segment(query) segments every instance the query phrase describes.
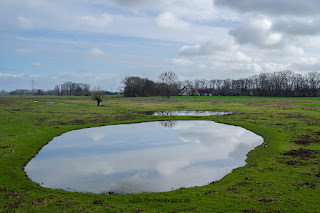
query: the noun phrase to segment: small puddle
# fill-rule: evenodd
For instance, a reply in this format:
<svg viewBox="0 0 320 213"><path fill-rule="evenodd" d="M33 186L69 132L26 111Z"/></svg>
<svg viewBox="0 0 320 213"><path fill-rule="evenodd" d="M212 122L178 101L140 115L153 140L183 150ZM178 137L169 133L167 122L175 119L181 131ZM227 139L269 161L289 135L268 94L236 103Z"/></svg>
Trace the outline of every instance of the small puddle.
<svg viewBox="0 0 320 213"><path fill-rule="evenodd" d="M146 192L160 192L169 191L185 187L203 186L213 181L219 180L235 168L244 166L247 153L255 147L263 143L263 138L243 128L239 127L221 124L211 121L163 121L159 122L153 122L107 126L70 131L55 138L41 149L37 155L26 165L25 170L30 179L44 187L55 189L63 189L69 191L97 193L106 193L113 192L121 194L132 194Z"/></svg>
<svg viewBox="0 0 320 213"><path fill-rule="evenodd" d="M49 101L32 101L35 103L44 103L57 104L63 104L65 103L60 103Z"/></svg>
<svg viewBox="0 0 320 213"><path fill-rule="evenodd" d="M187 110L183 111L141 111L135 112L133 113L140 114L158 116L204 116L221 115L225 115L234 113L235 112L230 112L212 111L196 111Z"/></svg>

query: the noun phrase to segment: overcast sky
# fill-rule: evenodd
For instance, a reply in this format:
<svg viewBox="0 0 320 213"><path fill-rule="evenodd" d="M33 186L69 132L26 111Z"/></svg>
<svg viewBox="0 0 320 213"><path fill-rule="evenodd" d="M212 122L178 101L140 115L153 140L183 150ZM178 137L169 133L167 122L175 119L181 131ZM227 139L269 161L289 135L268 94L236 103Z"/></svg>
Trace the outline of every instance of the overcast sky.
<svg viewBox="0 0 320 213"><path fill-rule="evenodd" d="M176 72L180 80L229 78L237 79L265 72L288 70L303 74L320 70L320 0L164 0L159 1L151 0L9 0L0 0L0 90L32 89L32 80L35 80L35 88L48 89L67 81L82 83L89 83L93 86L99 86L107 90L118 91L121 86L121 80L127 76L138 76L156 80L162 72L171 71Z"/></svg>

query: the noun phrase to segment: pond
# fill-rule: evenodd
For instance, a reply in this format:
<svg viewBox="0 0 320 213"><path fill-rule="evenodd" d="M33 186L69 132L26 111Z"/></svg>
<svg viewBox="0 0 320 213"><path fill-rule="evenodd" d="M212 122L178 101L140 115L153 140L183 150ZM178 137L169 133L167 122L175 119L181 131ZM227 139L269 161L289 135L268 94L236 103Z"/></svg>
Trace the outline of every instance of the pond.
<svg viewBox="0 0 320 213"><path fill-rule="evenodd" d="M213 181L219 180L234 169L245 165L246 154L255 147L263 143L263 138L243 128L216 123L212 121L163 121L161 122L153 122L107 126L70 131L55 138L41 149L37 155L26 165L25 170L30 179L44 187L55 189L63 189L69 191L97 193L106 193L113 192L121 194L132 194L146 192L160 192L169 191L185 187L203 186Z"/></svg>
<svg viewBox="0 0 320 213"><path fill-rule="evenodd" d="M225 115L234 113L232 112L211 111L195 111L187 110L184 110L180 111L143 111L135 112L133 113L140 114L158 116L205 116L220 115Z"/></svg>

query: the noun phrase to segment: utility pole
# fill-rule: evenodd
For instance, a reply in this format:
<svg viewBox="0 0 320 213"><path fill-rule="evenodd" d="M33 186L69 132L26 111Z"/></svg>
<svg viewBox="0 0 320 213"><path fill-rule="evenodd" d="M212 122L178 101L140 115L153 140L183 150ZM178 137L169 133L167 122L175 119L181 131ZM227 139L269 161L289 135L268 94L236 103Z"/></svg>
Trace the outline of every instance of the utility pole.
<svg viewBox="0 0 320 213"><path fill-rule="evenodd" d="M34 79L31 81L32 85L32 93L34 93L35 89L35 80Z"/></svg>

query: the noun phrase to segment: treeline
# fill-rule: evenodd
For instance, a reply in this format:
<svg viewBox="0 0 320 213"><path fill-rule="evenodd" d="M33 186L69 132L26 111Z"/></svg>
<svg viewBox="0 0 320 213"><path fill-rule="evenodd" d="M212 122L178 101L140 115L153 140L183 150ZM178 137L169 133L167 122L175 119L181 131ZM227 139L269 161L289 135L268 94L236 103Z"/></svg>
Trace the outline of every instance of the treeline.
<svg viewBox="0 0 320 213"><path fill-rule="evenodd" d="M65 83L58 85L56 85L53 91L55 95L61 96L65 95L80 96L88 96L91 94L90 89L90 84L79 83L69 82L65 82Z"/></svg>
<svg viewBox="0 0 320 213"><path fill-rule="evenodd" d="M177 81L177 77L174 73L170 72L171 78L163 78L164 73L160 75L158 83L146 78L134 77L126 77L122 82L124 85L124 95L128 97L147 96L163 96L178 95L180 90L186 87L193 89L209 89L215 91L217 95L221 91L233 89L241 89L242 95L265 96L292 97L311 97L320 96L320 72L311 72L305 75L297 74L288 70L270 73L263 73L246 78L236 80L228 79L214 79L210 80L202 79L179 81Z"/></svg>
<svg viewBox="0 0 320 213"><path fill-rule="evenodd" d="M8 92L4 90L1 91L1 95L52 95L63 96L67 95L72 96L88 96L92 94L92 93L96 91L96 89L95 88L92 92L90 89L91 88L90 84L79 83L69 82L65 82L65 83L58 85L55 86L54 89L44 91L46 90L37 89L33 90L19 89L13 90L15 91Z"/></svg>
<svg viewBox="0 0 320 213"><path fill-rule="evenodd" d="M39 89L32 90L22 89L16 89L16 90L8 92L8 91L3 90L1 91L1 95L46 95L50 94L51 96L51 91L46 91Z"/></svg>
<svg viewBox="0 0 320 213"><path fill-rule="evenodd" d="M177 75L173 72L165 72L160 75L158 81L154 81L147 78L142 78L135 76L126 77L122 82L124 85L123 94L127 97L167 96L168 97L178 95L182 89L186 87L192 89L208 89L211 91L215 91L214 94L222 94L219 92L234 89L241 89L241 95L264 96L295 97L313 97L320 96L320 72L311 72L305 75L297 74L288 70L270 73L263 73L246 78L242 78L237 80L227 79L211 79L213 80L202 79L179 81ZM79 96L89 96L97 89L91 90L90 84L66 82L55 86L54 89L45 91L40 89L32 90L19 89L9 92L1 90L0 95L55 95L62 96L66 95Z"/></svg>
<svg viewBox="0 0 320 213"><path fill-rule="evenodd" d="M165 96L169 97L174 95L178 95L179 91L180 91L179 86L177 79L178 79L176 74L172 72L164 72L166 73L162 73L159 77L159 82L155 82L149 79L145 78L141 78L136 76L127 77L121 81L124 85L124 88L123 93L125 97L138 97L161 96Z"/></svg>
<svg viewBox="0 0 320 213"><path fill-rule="evenodd" d="M305 75L297 74L288 70L278 72L270 73L263 73L246 78L238 79L239 80L224 79L203 80L185 81L181 82L180 87L188 86L188 87L197 89L204 88L209 88L214 90L219 91L227 89L241 89L242 95L265 96L292 97L302 97L311 96L315 97L320 95L320 72L311 72Z"/></svg>

